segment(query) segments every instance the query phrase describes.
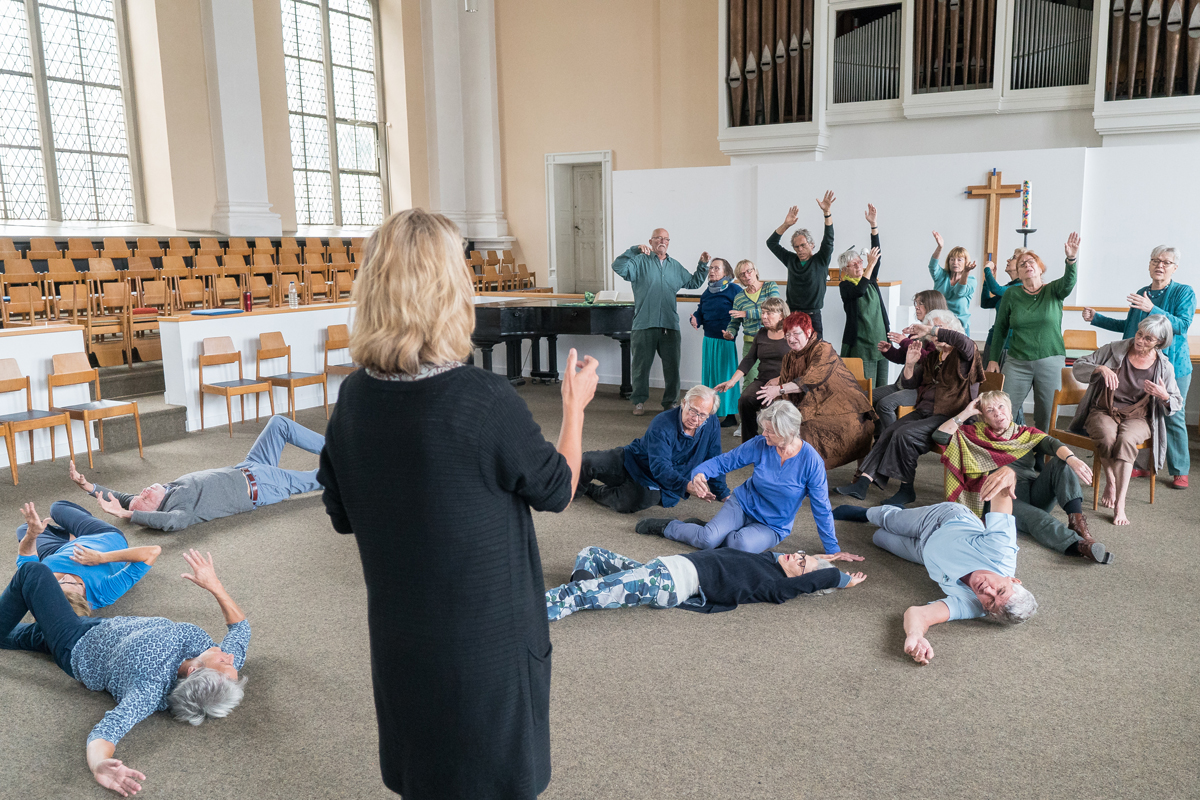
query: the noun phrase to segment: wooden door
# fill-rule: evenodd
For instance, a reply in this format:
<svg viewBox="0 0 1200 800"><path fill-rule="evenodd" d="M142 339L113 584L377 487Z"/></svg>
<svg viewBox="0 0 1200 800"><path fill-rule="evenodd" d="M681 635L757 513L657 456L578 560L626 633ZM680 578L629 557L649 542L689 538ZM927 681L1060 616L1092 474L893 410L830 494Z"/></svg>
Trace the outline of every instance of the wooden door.
<svg viewBox="0 0 1200 800"><path fill-rule="evenodd" d="M601 166L597 164L577 165L572 168L572 216L574 247L575 286L571 292L599 292L605 288L604 239L604 218L602 198L602 179Z"/></svg>

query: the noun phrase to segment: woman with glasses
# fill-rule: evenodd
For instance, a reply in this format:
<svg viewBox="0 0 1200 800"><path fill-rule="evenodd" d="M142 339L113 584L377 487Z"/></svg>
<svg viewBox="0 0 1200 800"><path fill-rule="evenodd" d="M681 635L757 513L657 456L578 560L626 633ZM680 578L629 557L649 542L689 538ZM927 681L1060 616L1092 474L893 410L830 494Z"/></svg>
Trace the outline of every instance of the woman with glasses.
<svg viewBox="0 0 1200 800"><path fill-rule="evenodd" d="M1089 435L1095 444L1105 474L1105 486L1100 505L1114 509L1114 525L1130 524L1125 512L1126 492L1139 445L1150 439L1154 469L1160 469L1166 461L1166 420L1172 415L1182 416L1183 399L1179 391L1172 364L1163 351L1171 346L1174 337L1171 324L1165 316L1155 314L1140 322L1135 337L1104 345L1093 353L1076 361L1072 368L1074 379L1089 385L1068 430Z"/></svg>
<svg viewBox="0 0 1200 800"><path fill-rule="evenodd" d="M823 341L813 328L809 316L803 312L794 312L783 322L785 339L790 350L784 359L779 377L760 390L760 397L768 405L781 397L795 405L802 415L801 438L815 450L828 470L862 458L871 449L876 416L866 395L856 379L828 342Z"/></svg>
<svg viewBox="0 0 1200 800"><path fill-rule="evenodd" d="M865 216L870 226L870 250L861 253L852 247L839 257L840 278L839 289L846 317L840 355L844 358L850 357L862 359L864 377L873 379L876 386L882 386L888 383L889 364L878 347L878 343L886 338L890 325L886 307L878 286L878 278L881 265L880 243L876 222L876 208L869 203Z"/></svg>
<svg viewBox="0 0 1200 800"><path fill-rule="evenodd" d="M782 322L788 313L788 307L782 299L774 297L763 302L761 309L761 327L735 372L725 381L713 388L719 394L728 391L752 370L757 369L756 378L743 387L739 401L739 415L743 423L734 435L740 435L748 440L758 435L757 414L763 406L759 392L767 382L778 377L783 359L789 350L784 338Z"/></svg>
<svg viewBox="0 0 1200 800"><path fill-rule="evenodd" d="M731 311L729 312L730 320L723 336L729 340L735 340L740 327L742 334L742 358L747 356L762 325L761 313L763 304L772 298L782 298L779 288L775 281L761 281L755 263L745 258L737 263L733 274L744 290L735 297ZM746 391L751 383L757 380L757 364L751 364L749 370L744 373L742 392ZM734 431L735 436L741 436L741 427Z"/></svg>
<svg viewBox="0 0 1200 800"><path fill-rule="evenodd" d="M738 364L737 346L727 329L732 320L730 313L743 291L742 287L733 282L733 271L728 261L721 258L714 258L709 262L708 286L699 298L697 311L690 317L692 328L703 329L701 384L714 386ZM735 387L720 396L720 402L716 413L723 418L722 428L737 425L736 412L740 392Z"/></svg>
<svg viewBox="0 0 1200 800"><path fill-rule="evenodd" d="M578 611L623 608L644 605L656 608L682 608L703 613L714 613L732 610L742 603L769 602L779 604L798 595L856 586L867 578L863 572L848 574L835 569L831 562L841 560L844 554L808 556L804 551L788 554L765 553L755 554L726 549L702 551L656 558L645 564L592 545L578 553L570 582L546 591L547 617L552 622Z"/></svg>
<svg viewBox="0 0 1200 800"><path fill-rule="evenodd" d="M805 443L801 435L802 416L793 404L784 399L760 411L758 420L763 432L735 449L700 464L692 470L688 491L702 501L718 499L710 483L712 478L750 465L754 467L752 475L734 490L715 517L706 524L702 520L642 519L635 528L638 533L658 535L702 549L729 548L759 554L776 546L791 534L795 518L805 497L809 498L813 517L825 552L833 554L841 551L834 528L824 464L813 448ZM862 560L858 556L844 554L843 560Z"/></svg>
<svg viewBox="0 0 1200 800"><path fill-rule="evenodd" d="M1173 338L1166 355L1174 369L1180 394L1186 401L1192 370L1187 334L1196 312L1196 298L1192 287L1172 280L1179 264L1179 254L1176 248L1160 245L1152 250L1149 266L1151 283L1127 297L1130 309L1124 321L1097 313L1093 308L1084 308L1083 318L1094 326L1122 333L1124 339L1133 339L1141 322L1151 314L1164 316L1172 326ZM1174 488L1187 489L1190 464L1187 427L1184 414L1173 414L1166 419L1167 466ZM1134 468L1131 477L1145 477L1149 472Z"/></svg>
<svg viewBox="0 0 1200 800"><path fill-rule="evenodd" d="M1072 231L1064 247L1066 259L1064 276L1048 283L1042 280L1047 267L1035 252L1027 251L1018 257L1017 270L1022 285L1009 288L1001 299L994 327L987 371L1004 373L1004 388L1012 400L1016 421L1024 423L1021 407L1032 389L1035 403L1034 427L1047 432L1052 428L1051 412L1054 392L1061 388L1061 371L1065 364L1065 349L1062 333L1063 304L1075 286L1080 236ZM1002 369L999 362L1007 340L1008 354Z"/></svg>

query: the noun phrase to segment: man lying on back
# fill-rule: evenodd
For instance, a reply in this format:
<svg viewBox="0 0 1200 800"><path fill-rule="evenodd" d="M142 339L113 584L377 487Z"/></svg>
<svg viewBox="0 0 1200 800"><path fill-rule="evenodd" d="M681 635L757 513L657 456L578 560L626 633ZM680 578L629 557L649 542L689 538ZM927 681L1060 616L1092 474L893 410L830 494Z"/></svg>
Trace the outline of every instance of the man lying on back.
<svg viewBox="0 0 1200 800"><path fill-rule="evenodd" d="M70 466L70 478L85 491L95 497L102 509L119 518L128 519L137 524L164 531L179 531L193 524L249 511L255 508L280 502L292 495L323 489L316 477L317 469L305 471L282 469L278 465L284 445L289 443L314 454L319 454L324 446L324 437L281 415L271 417L243 462L233 466L188 473L165 485L157 484L147 487L137 494L126 494L89 482L76 470L73 460Z"/></svg>

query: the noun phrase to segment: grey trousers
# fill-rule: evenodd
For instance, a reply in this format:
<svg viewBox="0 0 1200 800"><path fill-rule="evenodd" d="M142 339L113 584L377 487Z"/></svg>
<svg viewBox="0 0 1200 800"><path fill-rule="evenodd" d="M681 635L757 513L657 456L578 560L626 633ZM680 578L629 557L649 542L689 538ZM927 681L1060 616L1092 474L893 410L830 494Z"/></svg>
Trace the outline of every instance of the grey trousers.
<svg viewBox="0 0 1200 800"><path fill-rule="evenodd" d="M923 548L930 535L949 522L957 520L969 520L976 524L981 532L985 529L983 522L964 506L958 503L944 502L929 506L907 509L886 505L867 508L868 521L880 528L873 534L873 542L877 546L914 563L923 564Z"/></svg>
<svg viewBox="0 0 1200 800"><path fill-rule="evenodd" d="M864 459L859 474L869 474L878 483L882 477L894 478L906 483L913 483L919 457L931 450L932 434L950 416L933 414L918 410L914 410L883 431L879 439Z"/></svg>
<svg viewBox="0 0 1200 800"><path fill-rule="evenodd" d="M873 393L874 407L879 417L878 430L879 434L884 429L897 421L899 406L915 406L918 398L917 389L902 389L896 383L874 388Z"/></svg>
<svg viewBox="0 0 1200 800"><path fill-rule="evenodd" d="M1013 502L1013 510L1018 532L1028 534L1041 545L1060 553L1081 539L1077 534L1052 515L1051 511L1056 504L1063 509L1071 500L1082 499L1082 489L1078 478L1066 463L1056 457L1047 464L1035 480L1019 480L1015 488L1017 497Z"/></svg>
<svg viewBox="0 0 1200 800"><path fill-rule="evenodd" d="M1054 392L1061 388L1062 370L1065 364L1065 356L1053 356L1031 361L1025 361L1013 358L1010 353L1001 370L1005 378L1004 390L1011 398L1014 416L1018 422L1023 422L1022 406L1032 387L1035 406L1033 426L1044 432L1049 432L1053 426L1051 416Z"/></svg>

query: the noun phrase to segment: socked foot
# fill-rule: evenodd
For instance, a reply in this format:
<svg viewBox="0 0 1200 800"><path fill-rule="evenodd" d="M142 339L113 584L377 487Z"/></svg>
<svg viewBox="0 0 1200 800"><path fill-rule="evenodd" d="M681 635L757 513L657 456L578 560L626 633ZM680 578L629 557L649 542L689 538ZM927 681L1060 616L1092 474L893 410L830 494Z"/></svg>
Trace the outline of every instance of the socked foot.
<svg viewBox="0 0 1200 800"><path fill-rule="evenodd" d="M1116 505L1114 509L1114 516L1113 521L1115 525L1129 525L1130 523L1125 513L1124 503Z"/></svg>
<svg viewBox="0 0 1200 800"><path fill-rule="evenodd" d="M853 497L859 500L866 500L868 489L870 485L870 478L866 476L860 476L856 481L851 484L836 488L835 491L841 495Z"/></svg>

